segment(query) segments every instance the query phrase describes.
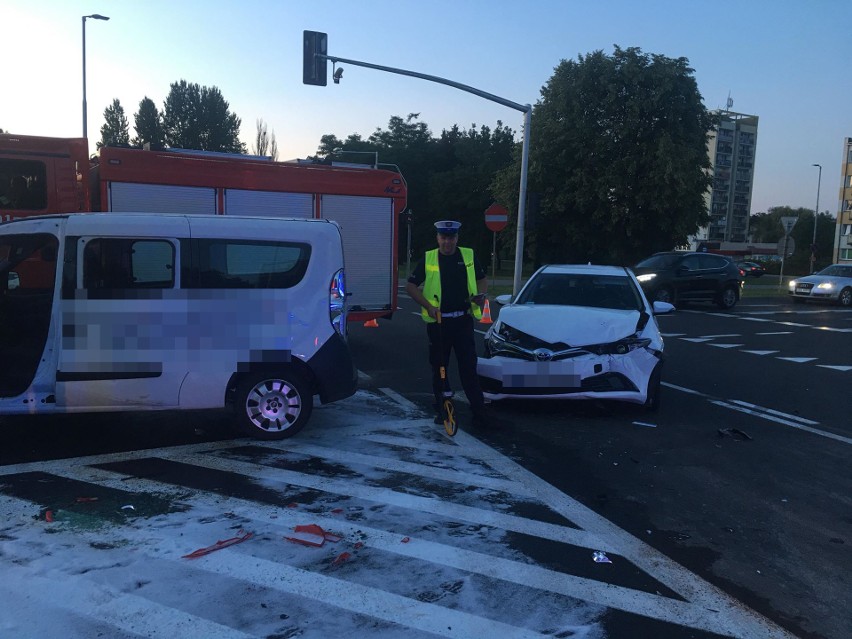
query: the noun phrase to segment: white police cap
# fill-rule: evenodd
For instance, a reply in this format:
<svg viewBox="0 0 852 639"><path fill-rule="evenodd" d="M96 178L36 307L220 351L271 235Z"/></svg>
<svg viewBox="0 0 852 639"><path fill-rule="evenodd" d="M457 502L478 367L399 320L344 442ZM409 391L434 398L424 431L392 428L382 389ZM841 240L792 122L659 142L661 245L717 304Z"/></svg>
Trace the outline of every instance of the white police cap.
<svg viewBox="0 0 852 639"><path fill-rule="evenodd" d="M458 233L461 223L456 221L445 220L443 221L439 221L434 224L436 228L438 233L446 235L454 235Z"/></svg>

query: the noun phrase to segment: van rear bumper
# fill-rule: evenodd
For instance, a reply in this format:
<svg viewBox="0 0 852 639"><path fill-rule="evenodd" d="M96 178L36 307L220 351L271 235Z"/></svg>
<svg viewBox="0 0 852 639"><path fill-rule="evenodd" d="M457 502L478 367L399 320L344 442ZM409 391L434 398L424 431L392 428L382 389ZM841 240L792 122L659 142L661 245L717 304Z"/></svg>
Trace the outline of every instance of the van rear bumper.
<svg viewBox="0 0 852 639"><path fill-rule="evenodd" d="M324 404L344 399L354 394L357 389L357 371L347 344L339 334L335 333L307 363L314 375L320 400Z"/></svg>

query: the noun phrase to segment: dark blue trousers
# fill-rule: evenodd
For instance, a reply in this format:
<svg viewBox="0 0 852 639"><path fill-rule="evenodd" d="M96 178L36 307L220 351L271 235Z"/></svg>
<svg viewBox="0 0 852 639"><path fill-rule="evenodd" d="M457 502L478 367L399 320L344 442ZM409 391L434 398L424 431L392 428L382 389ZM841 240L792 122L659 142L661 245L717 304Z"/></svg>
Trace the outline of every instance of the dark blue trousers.
<svg viewBox="0 0 852 639"><path fill-rule="evenodd" d="M448 380L442 381L440 375L440 367L443 362L448 374L450 353L454 350L463 389L474 413L482 412L484 405L484 399L476 371L477 359L474 337L474 318L468 314L457 318L442 318L441 324L429 323L426 327L429 344L429 359L432 370L432 385L436 403L440 405L444 392L450 390Z"/></svg>

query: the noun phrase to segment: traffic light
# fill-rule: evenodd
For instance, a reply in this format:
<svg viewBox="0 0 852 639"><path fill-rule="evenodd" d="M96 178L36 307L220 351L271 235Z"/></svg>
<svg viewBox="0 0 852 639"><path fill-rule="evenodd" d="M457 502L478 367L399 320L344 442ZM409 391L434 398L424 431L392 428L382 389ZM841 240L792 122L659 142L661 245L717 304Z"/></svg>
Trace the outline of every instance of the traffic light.
<svg viewBox="0 0 852 639"><path fill-rule="evenodd" d="M303 31L303 83L308 85L327 86L327 62L326 58L328 47L327 33L309 31Z"/></svg>

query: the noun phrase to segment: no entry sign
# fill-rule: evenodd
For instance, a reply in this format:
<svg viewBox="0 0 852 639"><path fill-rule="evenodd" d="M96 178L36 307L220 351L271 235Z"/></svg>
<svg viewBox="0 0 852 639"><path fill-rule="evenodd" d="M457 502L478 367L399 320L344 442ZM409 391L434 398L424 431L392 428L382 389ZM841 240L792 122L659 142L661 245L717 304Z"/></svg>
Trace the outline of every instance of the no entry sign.
<svg viewBox="0 0 852 639"><path fill-rule="evenodd" d="M504 207L495 203L488 207L485 212L485 223L488 229L497 232L501 231L507 226L508 218L508 210Z"/></svg>

